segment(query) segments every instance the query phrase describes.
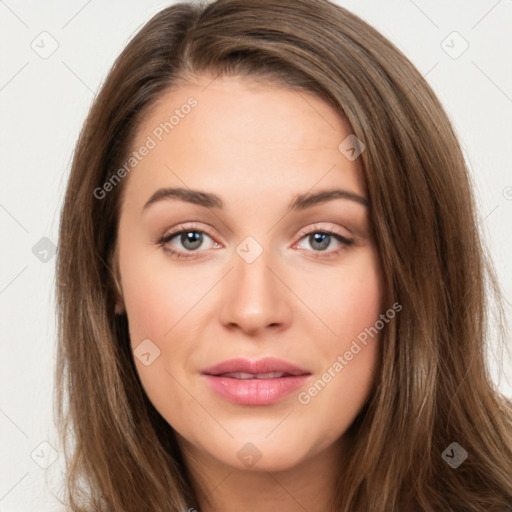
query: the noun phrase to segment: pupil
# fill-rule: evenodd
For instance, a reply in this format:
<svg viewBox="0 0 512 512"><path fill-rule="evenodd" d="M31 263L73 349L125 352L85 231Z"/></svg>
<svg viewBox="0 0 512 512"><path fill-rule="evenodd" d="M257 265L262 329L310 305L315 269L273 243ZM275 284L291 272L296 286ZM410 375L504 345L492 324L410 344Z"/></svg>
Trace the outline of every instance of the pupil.
<svg viewBox="0 0 512 512"><path fill-rule="evenodd" d="M315 233L309 237L312 237L312 241L311 241L313 248L315 243L320 243L320 247L317 247L318 249L323 250L327 248L329 244L330 235L323 233Z"/></svg>
<svg viewBox="0 0 512 512"><path fill-rule="evenodd" d="M191 250L200 247L202 240L202 234L197 232L188 232L181 235L181 241L184 247Z"/></svg>

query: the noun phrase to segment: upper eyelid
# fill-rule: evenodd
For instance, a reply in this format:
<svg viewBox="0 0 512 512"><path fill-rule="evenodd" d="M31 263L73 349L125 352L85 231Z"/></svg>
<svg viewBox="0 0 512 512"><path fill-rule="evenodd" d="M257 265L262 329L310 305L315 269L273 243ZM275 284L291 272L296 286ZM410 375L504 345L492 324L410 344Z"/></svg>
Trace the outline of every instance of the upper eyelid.
<svg viewBox="0 0 512 512"><path fill-rule="evenodd" d="M323 227L318 224L320 223L315 223L312 225L307 227L300 230L298 236L302 237L313 232L330 232L332 231L346 238L350 237L352 235L344 235L340 233L338 233L339 229L336 227Z"/></svg>
<svg viewBox="0 0 512 512"><path fill-rule="evenodd" d="M204 233L211 237L212 239L216 237L206 229L202 228L196 225L179 225L174 229L170 232L161 238L166 238L173 237L184 232L197 232Z"/></svg>

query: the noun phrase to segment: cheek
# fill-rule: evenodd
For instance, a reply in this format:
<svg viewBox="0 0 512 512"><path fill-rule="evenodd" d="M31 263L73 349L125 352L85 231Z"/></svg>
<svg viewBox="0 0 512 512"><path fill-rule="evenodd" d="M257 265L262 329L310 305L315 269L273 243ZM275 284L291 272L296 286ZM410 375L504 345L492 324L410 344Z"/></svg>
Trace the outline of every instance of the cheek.
<svg viewBox="0 0 512 512"><path fill-rule="evenodd" d="M386 308L382 309L382 285L377 257L373 250L365 253L358 253L358 262L350 267L350 272L340 273L340 277L330 283L317 295L319 308L323 308L323 318L334 334L322 338L317 346L317 354L321 353L324 364L318 379L306 390L301 403L315 403L314 407L323 410L332 422L332 426L347 428L349 423L353 420L368 397L378 368L380 339L382 329L385 324L379 319ZM334 403L339 405L333 408Z"/></svg>
<svg viewBox="0 0 512 512"><path fill-rule="evenodd" d="M157 249L150 254L128 253L120 263L121 269L123 293L132 337L132 345L145 338L162 339L198 300L199 290L191 283L192 274L178 270L170 271L171 267L165 255L157 253L162 249Z"/></svg>
<svg viewBox="0 0 512 512"><path fill-rule="evenodd" d="M382 286L378 262L375 252L368 247L368 251L360 251L351 262L334 275L328 276L329 280L324 278L322 287L315 286L309 290L315 290L313 297L309 292L310 301L315 300L319 314L331 331L330 341L327 345L331 349L340 350L366 328L374 324L382 311Z"/></svg>
<svg viewBox="0 0 512 512"><path fill-rule="evenodd" d="M174 424L176 414L183 415L182 411L193 410L194 405L189 395L183 392L178 382L183 382L182 368L188 352L194 348L188 343L173 343L177 338L186 340L186 331L194 312L192 308L198 301L199 290L190 283L191 275L175 269L171 272L169 263L164 256L155 252L150 254L127 250L124 254L124 259L120 262L124 300L128 318L130 342L135 356L134 361L142 384L148 397L155 407L169 422ZM147 338L155 345L149 344L150 357L155 359L147 366L137 356L137 347ZM169 396L174 397L171 402Z"/></svg>
<svg viewBox="0 0 512 512"><path fill-rule="evenodd" d="M337 332L344 333L343 339L348 335L353 338L375 323L381 312L381 290L378 275L369 268L367 273L353 277L347 281L340 302L341 305L338 310L342 320L342 324L338 326Z"/></svg>

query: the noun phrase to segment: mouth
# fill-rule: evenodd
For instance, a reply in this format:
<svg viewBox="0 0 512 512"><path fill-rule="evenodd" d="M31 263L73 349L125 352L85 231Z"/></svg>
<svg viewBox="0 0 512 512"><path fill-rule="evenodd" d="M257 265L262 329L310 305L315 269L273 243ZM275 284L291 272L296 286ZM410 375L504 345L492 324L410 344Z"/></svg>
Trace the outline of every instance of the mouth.
<svg viewBox="0 0 512 512"><path fill-rule="evenodd" d="M239 405L268 405L279 401L303 385L311 375L309 371L285 361L273 358L267 358L256 361L252 361L244 359L233 359L205 369L201 372L211 389L224 399Z"/></svg>
<svg viewBox="0 0 512 512"><path fill-rule="evenodd" d="M242 380L257 379L273 379L294 376L284 372L272 372L257 374L250 373L244 372L233 372L231 373L224 373L212 376L233 378Z"/></svg>

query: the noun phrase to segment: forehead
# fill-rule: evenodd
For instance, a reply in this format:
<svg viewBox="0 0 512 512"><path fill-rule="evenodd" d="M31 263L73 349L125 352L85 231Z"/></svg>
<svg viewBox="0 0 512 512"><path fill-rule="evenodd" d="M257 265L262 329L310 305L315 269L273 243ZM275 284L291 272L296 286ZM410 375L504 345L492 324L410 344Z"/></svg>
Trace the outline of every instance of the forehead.
<svg viewBox="0 0 512 512"><path fill-rule="evenodd" d="M340 152L339 145L350 133L349 125L332 107L314 95L239 77L199 77L194 82L182 85L163 94L147 113L139 124L132 150L136 150L149 143L152 148L130 173L129 179L133 193L149 193L148 185L166 181L177 183L181 180L180 187L189 183L219 190L229 188L230 183L242 181L254 191L274 185L283 188L312 188L320 179L326 186L328 181L341 183L355 192L364 193L364 181L357 162L351 162Z"/></svg>
<svg viewBox="0 0 512 512"><path fill-rule="evenodd" d="M349 127L343 118L329 105L320 98L309 93L285 88L277 84L258 82L246 77L199 77L191 83L180 85L165 92L153 104L140 123L136 138L139 143L146 134L151 132L163 122L168 121L175 115L173 131L180 124L199 129L212 136L216 135L220 136L230 134L236 137L242 127L246 136L251 127L260 140L265 138L270 142L284 142L304 147L321 144L323 139L327 145L330 141L325 139L327 130L334 132L348 131ZM189 109L187 105L191 102L193 97L196 105ZM181 123L188 117L187 123Z"/></svg>

